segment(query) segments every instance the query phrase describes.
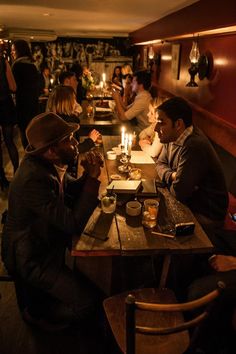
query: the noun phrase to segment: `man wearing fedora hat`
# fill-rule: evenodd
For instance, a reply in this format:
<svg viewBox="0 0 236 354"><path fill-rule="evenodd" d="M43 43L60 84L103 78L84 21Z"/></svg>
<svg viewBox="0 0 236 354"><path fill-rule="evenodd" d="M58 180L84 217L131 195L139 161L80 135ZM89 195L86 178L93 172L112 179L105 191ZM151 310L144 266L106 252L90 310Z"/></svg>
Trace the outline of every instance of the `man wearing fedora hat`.
<svg viewBox="0 0 236 354"><path fill-rule="evenodd" d="M95 152L89 152L82 163L84 170L82 177L76 180L67 174L66 167L78 157L78 142L73 136L74 132L79 129L79 125L74 123L69 124L51 111L37 116L31 121L27 128L26 133L29 144L26 148L26 154L10 186L8 215L3 231L2 254L5 265L15 282L18 301L24 319L34 324L50 323L55 313L66 313L67 321L86 321L94 313L95 305L95 292L85 280L79 282L74 274L65 264L65 253L66 247L70 247L72 235L81 233L98 202L97 196L100 183L97 178L100 174L102 163L101 157Z"/></svg>

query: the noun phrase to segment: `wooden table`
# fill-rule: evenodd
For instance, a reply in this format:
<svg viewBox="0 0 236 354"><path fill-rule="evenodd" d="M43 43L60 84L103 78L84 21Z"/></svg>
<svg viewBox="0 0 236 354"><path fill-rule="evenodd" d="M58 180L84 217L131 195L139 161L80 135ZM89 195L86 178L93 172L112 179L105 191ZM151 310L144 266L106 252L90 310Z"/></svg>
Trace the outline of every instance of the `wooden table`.
<svg viewBox="0 0 236 354"><path fill-rule="evenodd" d="M108 267L112 267L114 256L136 256L155 255L160 254L165 256L160 284L164 288L172 254L198 254L212 252L213 246L204 231L189 209L173 197L166 188L158 188L160 196L160 206L158 218L158 222L161 226L168 224L172 225L176 223L194 221L195 225L194 234L189 236L182 236L172 239L153 235L151 231L142 227L141 220L141 215L137 217L130 217L125 214L125 206L118 207L114 216L108 225L102 224L100 228L104 227L104 233L108 236L105 241L93 238L84 234L80 237L74 236L72 252L72 256L79 256L79 263L90 264L89 269L92 263L92 269L85 271L89 277L98 282L98 275L101 270L100 266ZM114 161L105 159L105 165L102 172L101 179L101 190L104 190L109 180L109 176L113 173L117 173L118 160ZM142 169L142 178L152 178L156 177L155 165L143 165L136 165ZM106 152L119 143L120 137L103 137L103 151ZM97 208L87 224L91 224L101 209ZM91 262L90 259L82 260L85 257L92 256L97 259ZM91 274L94 272L98 274Z"/></svg>
<svg viewBox="0 0 236 354"><path fill-rule="evenodd" d="M95 128L96 129L103 135L109 136L112 135L120 135L121 127L121 122L117 117L115 113L111 112L111 113L108 117L104 118L100 117L95 113L94 117L87 117L86 107L88 106L88 101L84 100L82 103L83 112L80 116L80 127L81 135L88 135L88 134L91 130ZM96 102L96 100L93 101Z"/></svg>

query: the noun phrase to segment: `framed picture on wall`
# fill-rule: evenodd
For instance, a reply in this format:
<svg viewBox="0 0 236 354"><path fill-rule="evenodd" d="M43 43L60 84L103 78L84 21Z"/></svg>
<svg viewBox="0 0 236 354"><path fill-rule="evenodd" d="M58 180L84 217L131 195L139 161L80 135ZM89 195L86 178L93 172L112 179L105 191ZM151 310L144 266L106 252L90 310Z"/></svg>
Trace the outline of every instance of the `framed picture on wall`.
<svg viewBox="0 0 236 354"><path fill-rule="evenodd" d="M180 44L173 44L172 47L172 62L171 66L172 76L173 79L179 80L180 64L180 54L181 48Z"/></svg>
<svg viewBox="0 0 236 354"><path fill-rule="evenodd" d="M143 49L143 66L146 70L147 69L148 61L148 56L147 49L145 46Z"/></svg>

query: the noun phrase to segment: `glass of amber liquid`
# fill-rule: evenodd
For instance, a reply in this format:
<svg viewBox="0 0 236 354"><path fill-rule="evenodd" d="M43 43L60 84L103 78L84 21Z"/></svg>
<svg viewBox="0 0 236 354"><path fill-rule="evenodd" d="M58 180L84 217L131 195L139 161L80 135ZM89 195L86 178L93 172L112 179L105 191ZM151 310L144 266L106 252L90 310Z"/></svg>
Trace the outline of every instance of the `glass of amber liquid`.
<svg viewBox="0 0 236 354"><path fill-rule="evenodd" d="M87 108L86 106L87 117L93 117L94 115L94 108L92 104L88 104Z"/></svg>
<svg viewBox="0 0 236 354"><path fill-rule="evenodd" d="M144 202L142 216L142 222L143 226L148 227L146 228L151 228L155 227L157 223L157 219L159 207L159 203L157 200L153 199L146 199Z"/></svg>

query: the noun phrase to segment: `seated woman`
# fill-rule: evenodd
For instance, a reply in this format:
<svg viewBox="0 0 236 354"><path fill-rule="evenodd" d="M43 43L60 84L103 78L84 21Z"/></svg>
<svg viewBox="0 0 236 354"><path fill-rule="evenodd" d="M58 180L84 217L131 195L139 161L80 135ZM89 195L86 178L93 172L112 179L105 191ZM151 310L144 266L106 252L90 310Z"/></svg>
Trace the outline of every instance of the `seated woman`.
<svg viewBox="0 0 236 354"><path fill-rule="evenodd" d="M112 83L116 84L117 85L122 88L122 81L121 66L116 66L114 69L112 77Z"/></svg>
<svg viewBox="0 0 236 354"><path fill-rule="evenodd" d="M79 119L76 111L77 103L75 93L72 87L63 85L58 85L53 91L48 100L47 111L53 112L57 114L67 122L79 123ZM93 129L88 136L83 142L78 145L78 148L80 153L86 152L95 146L95 143L100 135L100 134L97 130ZM79 141L80 139L79 134L77 130L75 137Z"/></svg>
<svg viewBox="0 0 236 354"><path fill-rule="evenodd" d="M135 97L135 93L132 91L132 87L131 85L133 77L133 72L131 66L128 64L124 64L121 69L122 77L122 85L124 89L124 91L122 95L122 98L125 105L129 105L133 102Z"/></svg>
<svg viewBox="0 0 236 354"><path fill-rule="evenodd" d="M153 98L149 105L148 121L152 124L151 125L140 132L139 137L139 144L142 150L152 157L158 157L161 151L162 145L160 142L157 132L155 132L156 121L157 121L156 111L158 99L157 98Z"/></svg>

